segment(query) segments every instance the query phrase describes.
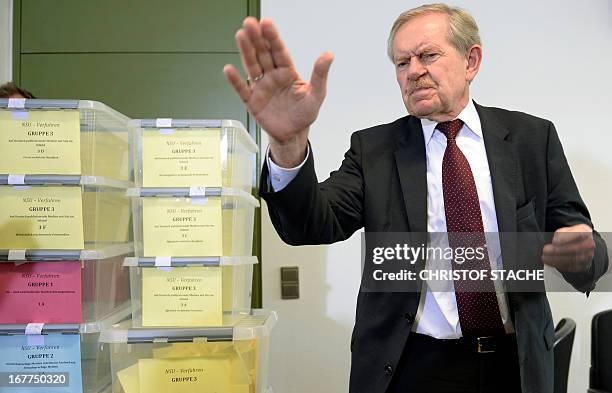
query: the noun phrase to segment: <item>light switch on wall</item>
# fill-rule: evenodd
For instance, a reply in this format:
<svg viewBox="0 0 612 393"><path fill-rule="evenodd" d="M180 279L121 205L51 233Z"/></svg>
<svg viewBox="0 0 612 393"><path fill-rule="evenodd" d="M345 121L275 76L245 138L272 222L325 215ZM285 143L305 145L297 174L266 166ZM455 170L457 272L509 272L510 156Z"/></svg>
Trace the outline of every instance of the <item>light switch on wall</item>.
<svg viewBox="0 0 612 393"><path fill-rule="evenodd" d="M297 265L292 267L281 267L281 299L299 299L299 271Z"/></svg>

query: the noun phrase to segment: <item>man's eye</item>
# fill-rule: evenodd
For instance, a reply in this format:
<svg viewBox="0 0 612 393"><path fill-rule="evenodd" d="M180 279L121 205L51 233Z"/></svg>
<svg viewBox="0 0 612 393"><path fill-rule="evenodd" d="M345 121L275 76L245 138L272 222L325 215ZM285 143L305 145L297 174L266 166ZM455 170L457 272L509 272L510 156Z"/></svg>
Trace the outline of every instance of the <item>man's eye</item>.
<svg viewBox="0 0 612 393"><path fill-rule="evenodd" d="M400 61L396 63L396 67L399 68L403 68L407 66L408 64L408 62L406 61Z"/></svg>
<svg viewBox="0 0 612 393"><path fill-rule="evenodd" d="M420 55L421 62L422 61L428 63L436 60L439 56L439 54L437 53L424 53Z"/></svg>

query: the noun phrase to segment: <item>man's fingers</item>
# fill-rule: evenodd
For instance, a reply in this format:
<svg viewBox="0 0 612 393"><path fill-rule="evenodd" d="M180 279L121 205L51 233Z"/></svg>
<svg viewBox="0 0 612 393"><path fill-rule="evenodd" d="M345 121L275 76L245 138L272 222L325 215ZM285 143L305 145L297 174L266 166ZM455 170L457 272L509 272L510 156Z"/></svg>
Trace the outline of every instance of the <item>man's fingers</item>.
<svg viewBox="0 0 612 393"><path fill-rule="evenodd" d="M274 63L278 67L294 67L288 51L283 42L275 26L271 20L267 19L262 19L260 23L262 35L269 45L270 50Z"/></svg>
<svg viewBox="0 0 612 393"><path fill-rule="evenodd" d="M593 253L594 247L594 242L591 240L586 240L579 243L564 244L559 246L552 244L548 244L543 247L543 255L547 255L560 258L567 257L573 258L577 255L589 255Z"/></svg>
<svg viewBox="0 0 612 393"><path fill-rule="evenodd" d="M558 228L556 232L563 233L561 232L566 232L587 233L591 233L592 229L589 225L585 224L578 224L567 227Z"/></svg>
<svg viewBox="0 0 612 393"><path fill-rule="evenodd" d="M233 88L239 96L242 101L246 104L249 100L251 96L251 90L245 82L240 75L238 71L233 65L228 64L224 66L223 71L225 77L229 81Z"/></svg>
<svg viewBox="0 0 612 393"><path fill-rule="evenodd" d="M556 245L560 245L566 243L581 241L585 239L592 239L592 228L585 224L578 224L572 226L560 228L555 232L553 238L552 243Z"/></svg>
<svg viewBox="0 0 612 393"><path fill-rule="evenodd" d="M576 263L575 256L560 255L556 253L553 246L549 244L544 247L541 259L543 263L552 267L556 268L560 271L574 271Z"/></svg>
<svg viewBox="0 0 612 393"><path fill-rule="evenodd" d="M552 241L553 245L559 245L575 243L584 241L592 238L592 232L567 232L559 230L554 235Z"/></svg>
<svg viewBox="0 0 612 393"><path fill-rule="evenodd" d="M321 98L325 97L326 91L326 87L329 70L333 61L333 54L330 52L325 52L318 58L314 65L310 81L314 94Z"/></svg>
<svg viewBox="0 0 612 393"><path fill-rule="evenodd" d="M264 72L273 70L275 67L273 59L267 42L263 38L260 24L254 17L249 17L244 20L243 27L255 49L257 59ZM251 76L257 76L256 74Z"/></svg>
<svg viewBox="0 0 612 393"><path fill-rule="evenodd" d="M560 254L566 254L583 253L588 250L591 249L594 244L593 240L588 238L575 239L575 240L571 242L559 243L557 244L553 242L552 245L554 247L555 253Z"/></svg>
<svg viewBox="0 0 612 393"><path fill-rule="evenodd" d="M244 29L239 29L235 36L237 44L239 48L242 63L244 69L248 76L252 78L256 77L262 74L263 70L258 61L255 48L249 37L247 33Z"/></svg>
<svg viewBox="0 0 612 393"><path fill-rule="evenodd" d="M552 244L548 244L543 247L542 258L542 262L547 265L554 267L561 271L577 272L586 270L593 257L593 250L588 242L584 242L578 246L573 245L569 246L565 245L560 247Z"/></svg>
<svg viewBox="0 0 612 393"><path fill-rule="evenodd" d="M576 254L566 255L561 255L553 253L542 253L542 260L545 264L553 266L565 266L574 263L576 260Z"/></svg>

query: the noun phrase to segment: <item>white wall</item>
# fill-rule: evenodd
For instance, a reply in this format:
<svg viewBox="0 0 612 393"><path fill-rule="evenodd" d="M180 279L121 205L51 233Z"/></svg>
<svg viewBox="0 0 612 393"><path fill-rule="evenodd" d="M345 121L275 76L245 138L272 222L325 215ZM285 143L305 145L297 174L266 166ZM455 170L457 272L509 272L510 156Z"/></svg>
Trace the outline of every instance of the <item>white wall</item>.
<svg viewBox="0 0 612 393"><path fill-rule="evenodd" d="M472 12L480 26L484 45L485 60L471 92L479 103L520 110L551 119L555 122L579 186L600 231L612 231L612 218L606 206L612 191L612 157L607 150L612 144L612 132L607 124L612 92L612 3L607 0L594 0L584 7L572 0L538 1L519 0L512 2L478 2L460 1L456 3ZM279 0L262 0L262 15L275 21L302 76L308 80L315 57L324 50L332 50L336 56L329 79L329 95L311 133L318 177L323 179L338 166L349 143L349 136L352 131L394 119L405 114L391 65L385 57L385 43L390 25L401 11L422 4L416 1L378 2L359 0L314 0L306 2ZM264 206L263 217L264 306L280 311L280 322L273 334L271 361L271 385L279 392L347 392L350 353L349 347L359 276L359 235L343 243L330 246L292 248L282 244L271 225ZM578 294L550 294L555 320L568 316L577 320L578 327L568 392L586 391L590 356L590 318L598 311L612 307L612 294L602 292L587 299ZM279 266L298 265L300 269L301 296L299 300L280 300Z"/></svg>
<svg viewBox="0 0 612 393"><path fill-rule="evenodd" d="M11 80L12 74L12 0L0 0L0 84Z"/></svg>

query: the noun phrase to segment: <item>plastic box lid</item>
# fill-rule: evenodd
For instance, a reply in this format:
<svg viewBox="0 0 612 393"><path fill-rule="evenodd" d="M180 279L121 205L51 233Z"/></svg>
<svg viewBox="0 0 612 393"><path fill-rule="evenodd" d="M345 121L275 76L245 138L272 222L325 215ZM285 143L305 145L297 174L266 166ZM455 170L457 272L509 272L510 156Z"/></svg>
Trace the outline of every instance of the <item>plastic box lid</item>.
<svg viewBox="0 0 612 393"><path fill-rule="evenodd" d="M41 334L65 334L88 333L100 333L127 318L131 315L131 307L129 302L123 305L112 314L101 320L79 324L43 324L42 330ZM24 335L28 325L24 324L4 324L0 326L0 335Z"/></svg>
<svg viewBox="0 0 612 393"><path fill-rule="evenodd" d="M123 266L128 267L135 267L176 266L209 266L213 267L218 266L227 266L250 265L259 263L256 256L235 256L233 257L176 257L164 258L164 263L160 263L159 257L126 257L124 260Z"/></svg>
<svg viewBox="0 0 612 393"><path fill-rule="evenodd" d="M130 118L98 101L65 99L10 99L0 99L0 109L19 110L58 110L67 109L90 110L103 113L105 114L105 121L115 122L125 127L130 120Z"/></svg>
<svg viewBox="0 0 612 393"><path fill-rule="evenodd" d="M118 324L109 329L102 331L99 341L105 343L124 344L147 343L190 342L202 340L213 341L232 341L256 339L269 336L278 319L276 311L252 310L251 314L234 317L226 321L227 325L220 327L182 328L133 328L130 320Z"/></svg>
<svg viewBox="0 0 612 393"><path fill-rule="evenodd" d="M70 175L31 175L19 176L4 174L0 174L0 185L11 185L15 186L26 185L78 185L92 187L104 187L126 189L134 185L130 182L94 176Z"/></svg>
<svg viewBox="0 0 612 393"><path fill-rule="evenodd" d="M241 122L235 120L221 119L169 119L135 119L128 122L128 127L135 128L171 129L182 128L186 128L203 129L212 128L216 129L221 128L231 128L237 130L249 150L254 153L258 153L259 149L257 145L250 136Z"/></svg>
<svg viewBox="0 0 612 393"><path fill-rule="evenodd" d="M238 198L255 207L259 207L260 205L258 200L250 194L244 191L239 189L216 187L173 187L171 188L129 188L126 192L126 196L135 198L144 197L206 197L225 196Z"/></svg>
<svg viewBox="0 0 612 393"><path fill-rule="evenodd" d="M20 250L22 255L24 251L26 252L23 258L16 258L13 251L17 250L0 250L0 263L12 263L22 261L73 261L77 260L86 261L98 260L111 258L122 255L132 254L134 251L133 243L121 243L114 244L98 249L73 250Z"/></svg>

